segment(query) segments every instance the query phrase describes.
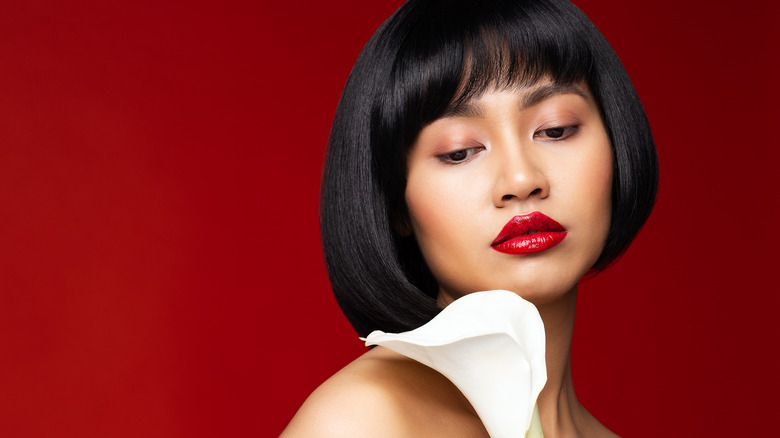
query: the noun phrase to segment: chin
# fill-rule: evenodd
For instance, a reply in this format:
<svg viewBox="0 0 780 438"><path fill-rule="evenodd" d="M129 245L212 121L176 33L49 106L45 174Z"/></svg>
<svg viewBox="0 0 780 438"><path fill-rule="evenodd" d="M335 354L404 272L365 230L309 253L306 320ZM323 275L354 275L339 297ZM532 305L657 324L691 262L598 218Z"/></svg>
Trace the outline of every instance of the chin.
<svg viewBox="0 0 780 438"><path fill-rule="evenodd" d="M541 290L533 290L526 293L517 293L523 298L538 307L543 306L558 300L576 291L576 281L573 285L569 285Z"/></svg>
<svg viewBox="0 0 780 438"><path fill-rule="evenodd" d="M574 292L578 283L579 277L570 281L551 281L537 280L530 282L526 281L492 282L474 285L466 289L457 290L449 289L444 287L440 288L438 302L446 304L456 299L474 292L493 290L507 290L516 293L522 298L532 303L537 307L548 304L560 299L569 294ZM549 278L561 278L550 275Z"/></svg>

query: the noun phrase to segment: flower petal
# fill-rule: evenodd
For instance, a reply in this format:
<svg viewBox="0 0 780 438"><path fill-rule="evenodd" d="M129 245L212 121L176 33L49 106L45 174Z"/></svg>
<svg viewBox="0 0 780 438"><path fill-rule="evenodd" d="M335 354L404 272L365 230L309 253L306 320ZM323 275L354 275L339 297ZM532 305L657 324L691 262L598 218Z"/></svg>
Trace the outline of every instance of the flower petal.
<svg viewBox="0 0 780 438"><path fill-rule="evenodd" d="M533 419L536 400L546 381L545 346L544 326L537 310L531 303L508 291L499 290L472 293L459 298L444 309L428 323L414 330L396 334L373 331L365 340L367 346L380 345L433 368L453 382L471 403L492 438L515 438L525 436Z"/></svg>

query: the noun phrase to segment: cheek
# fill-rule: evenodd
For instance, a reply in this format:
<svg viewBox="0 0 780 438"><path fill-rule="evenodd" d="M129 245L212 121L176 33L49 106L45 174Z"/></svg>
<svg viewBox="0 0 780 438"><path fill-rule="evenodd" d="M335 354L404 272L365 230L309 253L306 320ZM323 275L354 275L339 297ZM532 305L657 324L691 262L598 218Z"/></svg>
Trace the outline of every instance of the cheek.
<svg viewBox="0 0 780 438"><path fill-rule="evenodd" d="M484 182L473 176L451 171L446 173L433 171L420 172L410 169L405 197L413 232L425 260L435 277L440 281L448 277L454 268L472 263L468 259L474 252L473 246L482 231L475 223L480 217L480 205L484 204Z"/></svg>
<svg viewBox="0 0 780 438"><path fill-rule="evenodd" d="M600 205L601 213L608 229L612 210L613 163L612 151L607 140L605 139L606 144L603 148L602 154L594 161L591 182L591 188L594 198Z"/></svg>
<svg viewBox="0 0 780 438"><path fill-rule="evenodd" d="M581 199L586 199L593 209L609 217L611 212L612 173L613 175L611 151L607 153L600 153L584 163L583 169L577 183L579 187L580 195Z"/></svg>
<svg viewBox="0 0 780 438"><path fill-rule="evenodd" d="M413 231L424 254L430 253L432 244L447 242L439 238L449 235L454 224L462 220L463 211L452 207L457 204L457 198L469 195L458 191L457 187L439 178L426 177L424 173L420 174L410 172L407 188L405 196Z"/></svg>
<svg viewBox="0 0 780 438"><path fill-rule="evenodd" d="M578 180L578 189L576 195L583 206L582 211L586 212L586 217L592 236L592 242L599 255L607 238L610 226L612 206L613 163L611 147L605 138L605 144L584 160Z"/></svg>
<svg viewBox="0 0 780 438"><path fill-rule="evenodd" d="M448 194L439 190L430 184L422 184L418 181L410 178L405 197L412 231L425 261L435 277L439 277L436 267L436 254L446 252L444 248L438 248L434 245L442 243L441 235L446 232L446 224L441 223L450 216L439 205Z"/></svg>
<svg viewBox="0 0 780 438"><path fill-rule="evenodd" d="M565 226L573 231L571 238L576 240L580 252L578 257L584 257L589 260L600 255L609 232L612 209L612 197L613 165L612 152L606 133L593 137L589 143L583 143L577 153L561 158L549 167L554 170L555 179L551 182L552 198L556 198L556 210L567 222Z"/></svg>

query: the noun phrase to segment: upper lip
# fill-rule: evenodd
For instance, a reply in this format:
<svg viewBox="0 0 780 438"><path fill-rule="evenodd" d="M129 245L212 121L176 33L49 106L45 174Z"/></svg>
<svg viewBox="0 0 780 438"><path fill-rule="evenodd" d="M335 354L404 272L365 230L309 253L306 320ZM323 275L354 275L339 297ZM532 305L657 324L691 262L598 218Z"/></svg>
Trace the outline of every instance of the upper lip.
<svg viewBox="0 0 780 438"><path fill-rule="evenodd" d="M536 211L525 215L519 215L515 216L506 224L492 243L491 246L495 246L525 233L534 232L560 232L565 231L564 227L554 220L540 212Z"/></svg>

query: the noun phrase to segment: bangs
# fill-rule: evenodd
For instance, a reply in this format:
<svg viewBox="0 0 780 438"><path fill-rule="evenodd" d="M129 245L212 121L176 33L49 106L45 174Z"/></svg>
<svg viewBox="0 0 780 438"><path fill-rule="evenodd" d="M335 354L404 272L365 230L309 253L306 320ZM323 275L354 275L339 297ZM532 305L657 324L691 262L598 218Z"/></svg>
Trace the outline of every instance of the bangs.
<svg viewBox="0 0 780 438"><path fill-rule="evenodd" d="M403 101L397 107L404 108L407 148L423 127L441 117L446 111L479 96L486 91L531 86L544 78L560 85L581 82L589 83L593 75L593 57L587 32L590 23L583 23L581 15L564 7L534 2L501 1L489 8L479 6L478 2L440 1L419 12L413 24L406 30L394 65L391 83L395 84L394 97Z"/></svg>

